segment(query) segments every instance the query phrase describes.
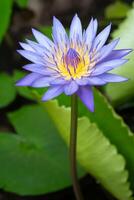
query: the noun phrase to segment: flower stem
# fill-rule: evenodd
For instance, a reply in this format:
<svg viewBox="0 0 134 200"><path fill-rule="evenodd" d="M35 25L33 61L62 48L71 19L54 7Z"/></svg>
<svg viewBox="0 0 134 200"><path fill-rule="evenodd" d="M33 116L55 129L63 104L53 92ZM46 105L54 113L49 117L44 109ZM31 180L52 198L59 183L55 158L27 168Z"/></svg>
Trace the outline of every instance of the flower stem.
<svg viewBox="0 0 134 200"><path fill-rule="evenodd" d="M81 192L80 187L77 176L77 162L76 158L77 146L77 113L78 109L77 96L78 95L74 94L71 97L71 121L70 138L70 161L71 173L73 185L74 192L77 200L83 200L83 197Z"/></svg>

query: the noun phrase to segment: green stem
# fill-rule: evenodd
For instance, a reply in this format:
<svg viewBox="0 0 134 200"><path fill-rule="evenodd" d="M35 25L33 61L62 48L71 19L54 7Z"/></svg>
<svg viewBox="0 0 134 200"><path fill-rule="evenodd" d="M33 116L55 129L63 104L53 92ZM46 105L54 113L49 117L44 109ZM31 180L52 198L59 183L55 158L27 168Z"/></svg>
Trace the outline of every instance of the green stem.
<svg viewBox="0 0 134 200"><path fill-rule="evenodd" d="M80 187L77 176L77 162L76 158L77 146L77 109L78 111L77 95L75 94L74 93L71 97L71 121L70 138L70 161L71 173L73 185L74 192L77 200L83 200L83 197L81 192Z"/></svg>

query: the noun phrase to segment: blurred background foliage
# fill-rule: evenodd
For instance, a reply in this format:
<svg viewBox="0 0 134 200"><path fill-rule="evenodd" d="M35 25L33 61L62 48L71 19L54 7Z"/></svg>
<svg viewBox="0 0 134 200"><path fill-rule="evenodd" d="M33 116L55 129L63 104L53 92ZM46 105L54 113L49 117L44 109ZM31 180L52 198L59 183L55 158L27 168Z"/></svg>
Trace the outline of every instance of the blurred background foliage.
<svg viewBox="0 0 134 200"><path fill-rule="evenodd" d="M53 14L59 18L68 30L73 15L77 12L81 18L84 28L88 25L91 16L99 18L100 30L110 22L112 22L112 32L110 40L114 38L120 37L119 48L134 48L134 13L133 2L130 0L95 0L85 0L81 1L73 0L0 0L0 95L0 196L2 200L11 199L21 199L24 194L23 199L30 199L30 195L38 195L45 194L40 199L74 199L72 190L61 190L70 186L71 182L68 160L68 152L67 148L68 144L70 116L70 98L62 95L55 101L44 103L40 103L40 98L45 89L39 89L37 90L25 87L15 87L15 82L20 78L26 73L20 69L27 62L16 53L16 49L20 48L18 43L26 38L32 38L31 33L31 27L35 27L46 35L51 38L51 27ZM110 84L100 90L94 88L95 102L95 113L90 113L79 100L78 147L78 165L82 188L86 199L90 197L93 199L106 200L110 199L129 200L133 199L134 187L134 120L134 52L128 57L130 61L122 67L113 71L116 73L128 77L130 81L119 84ZM49 194L60 190L59 193ZM39 196L31 198L39 199Z"/></svg>

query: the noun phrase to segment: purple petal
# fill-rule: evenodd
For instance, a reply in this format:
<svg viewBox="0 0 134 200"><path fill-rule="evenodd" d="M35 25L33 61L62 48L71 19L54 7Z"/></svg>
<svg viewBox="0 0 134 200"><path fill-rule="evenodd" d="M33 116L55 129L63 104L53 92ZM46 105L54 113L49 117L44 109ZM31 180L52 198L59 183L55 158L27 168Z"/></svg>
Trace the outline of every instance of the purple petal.
<svg viewBox="0 0 134 200"><path fill-rule="evenodd" d="M34 52L36 51L28 44L20 42L21 43L19 43L21 47L25 50L26 50Z"/></svg>
<svg viewBox="0 0 134 200"><path fill-rule="evenodd" d="M27 39L26 42L27 40L27 42L34 50L35 51L39 54L43 56L44 54L45 49L46 50L44 47L37 43L33 41Z"/></svg>
<svg viewBox="0 0 134 200"><path fill-rule="evenodd" d="M89 86L82 86L82 88L81 86L77 92L78 95L87 108L92 112L94 112L94 102L92 88Z"/></svg>
<svg viewBox="0 0 134 200"><path fill-rule="evenodd" d="M85 35L85 41L88 46L89 49L89 51L92 45L92 43L96 35L98 24L97 20L95 19L94 21L93 18L92 18L86 30Z"/></svg>
<svg viewBox="0 0 134 200"><path fill-rule="evenodd" d="M92 77L93 76L90 77L89 77L78 79L75 80L77 84L81 86L90 85L97 85L95 86L99 85L103 85L107 83L106 82L100 78L98 77L94 77L96 76Z"/></svg>
<svg viewBox="0 0 134 200"><path fill-rule="evenodd" d="M100 50L98 54L100 58L99 57L98 62L102 61L103 59L109 55L116 46L118 44L119 40L120 39L117 39L113 41L107 45L103 46L101 50Z"/></svg>
<svg viewBox="0 0 134 200"><path fill-rule="evenodd" d="M88 78L79 78L81 79L77 79L75 80L78 85L83 86L89 84L89 82Z"/></svg>
<svg viewBox="0 0 134 200"><path fill-rule="evenodd" d="M67 84L68 81L62 78L57 78L51 82L51 85L61 85L59 84L63 85Z"/></svg>
<svg viewBox="0 0 134 200"><path fill-rule="evenodd" d="M50 75L54 74L52 75L58 74L56 72L49 69L45 66L44 65L36 64L28 64L24 66L23 65L23 69L33 72L38 73L44 75L49 75L52 74Z"/></svg>
<svg viewBox="0 0 134 200"><path fill-rule="evenodd" d="M36 88L41 87L48 87L50 85L51 81L52 81L56 78L54 77L42 77L38 79L32 83L32 87L38 87Z"/></svg>
<svg viewBox="0 0 134 200"><path fill-rule="evenodd" d="M36 52L40 55L44 57L44 60L50 61L50 58L52 60L53 59L52 54L52 50L51 52L49 51L48 50L48 49L44 47L44 46L33 41L27 39L26 41L28 42L28 43L34 50Z"/></svg>
<svg viewBox="0 0 134 200"><path fill-rule="evenodd" d="M69 84L64 87L64 91L66 95L71 95L77 91L79 87L78 86L75 81L71 81Z"/></svg>
<svg viewBox="0 0 134 200"><path fill-rule="evenodd" d="M94 18L92 18L85 32L85 29L83 32L83 41L86 45L87 46L89 51L90 51L91 47L92 47L93 41L96 35L98 26L98 23L96 19L94 20L92 19Z"/></svg>
<svg viewBox="0 0 134 200"><path fill-rule="evenodd" d="M93 68L92 75L93 76L99 75L107 71L109 71L115 68L120 66L121 65L125 64L128 60L126 59L114 59L116 60L112 60L105 62L102 63L97 65Z"/></svg>
<svg viewBox="0 0 134 200"><path fill-rule="evenodd" d="M94 22L92 18L86 30L85 35L85 43L88 45L89 51L92 45L92 42L95 36L94 33Z"/></svg>
<svg viewBox="0 0 134 200"><path fill-rule="evenodd" d="M97 51L104 45L110 33L111 28L111 24L108 26L102 31L98 34L94 41L93 48L94 49Z"/></svg>
<svg viewBox="0 0 134 200"><path fill-rule="evenodd" d="M119 59L127 55L132 52L132 49L121 49L119 50L113 50L110 54L106 59L106 60Z"/></svg>
<svg viewBox="0 0 134 200"><path fill-rule="evenodd" d="M129 80L127 78L120 76L119 76L115 74L105 73L99 76L99 78L101 78L103 80L107 82L123 82Z"/></svg>
<svg viewBox="0 0 134 200"><path fill-rule="evenodd" d="M47 37L45 35L38 31L34 29L32 29L33 34L38 42L46 48L51 51L53 46L54 46L53 42Z"/></svg>
<svg viewBox="0 0 134 200"><path fill-rule="evenodd" d="M50 66L55 65L54 60L53 62L52 52L48 51L45 47L35 42L30 40L26 40L28 43L34 50L37 54L38 55L42 57L43 57L43 61L47 64L45 65L52 65Z"/></svg>
<svg viewBox="0 0 134 200"><path fill-rule="evenodd" d="M16 86L31 86L32 83L39 78L43 76L42 75L35 73L31 73L27 75L23 78L21 80L17 81Z"/></svg>
<svg viewBox="0 0 134 200"><path fill-rule="evenodd" d="M78 16L76 15L78 14L76 14L73 19L71 23L70 30L70 39L71 41L75 41L76 42L78 38L81 42L82 40L82 27L81 22Z"/></svg>
<svg viewBox="0 0 134 200"><path fill-rule="evenodd" d="M43 64L44 61L43 58L36 53L31 51L21 50L17 50L17 52L27 59L31 61L32 62L39 64Z"/></svg>
<svg viewBox="0 0 134 200"><path fill-rule="evenodd" d="M42 99L43 101L47 101L52 99L59 95L63 92L63 86L54 86L56 87L52 87L49 89L47 91L43 97Z"/></svg>
<svg viewBox="0 0 134 200"><path fill-rule="evenodd" d="M99 85L103 85L107 83L106 82L100 78L98 77L89 77L88 82L90 85L97 85L95 86Z"/></svg>
<svg viewBox="0 0 134 200"><path fill-rule="evenodd" d="M54 43L58 44L60 47L63 47L64 44L64 47L66 43L67 45L68 41L68 37L66 32L63 26L59 20L55 17L53 19L53 35Z"/></svg>
<svg viewBox="0 0 134 200"><path fill-rule="evenodd" d="M98 22L96 18L94 21L94 38L96 35L98 26Z"/></svg>

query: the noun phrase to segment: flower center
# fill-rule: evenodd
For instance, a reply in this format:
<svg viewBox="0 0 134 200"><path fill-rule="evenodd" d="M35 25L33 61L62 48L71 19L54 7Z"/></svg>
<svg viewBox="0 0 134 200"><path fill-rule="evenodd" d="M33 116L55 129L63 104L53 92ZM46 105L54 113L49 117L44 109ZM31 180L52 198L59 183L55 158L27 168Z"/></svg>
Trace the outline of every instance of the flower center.
<svg viewBox="0 0 134 200"><path fill-rule="evenodd" d="M74 67L74 69L76 69L79 62L80 62L80 58L79 54L74 50L76 49L70 48L67 52L65 56L65 62L67 66L67 70L69 65L70 66Z"/></svg>
<svg viewBox="0 0 134 200"><path fill-rule="evenodd" d="M75 79L79 79L84 76L88 76L89 71L91 64L92 66L91 62L90 57L88 52L83 53L82 49L76 49L76 50L73 48L69 48L63 57L61 62L59 62L58 68L60 72L60 73L66 80Z"/></svg>

